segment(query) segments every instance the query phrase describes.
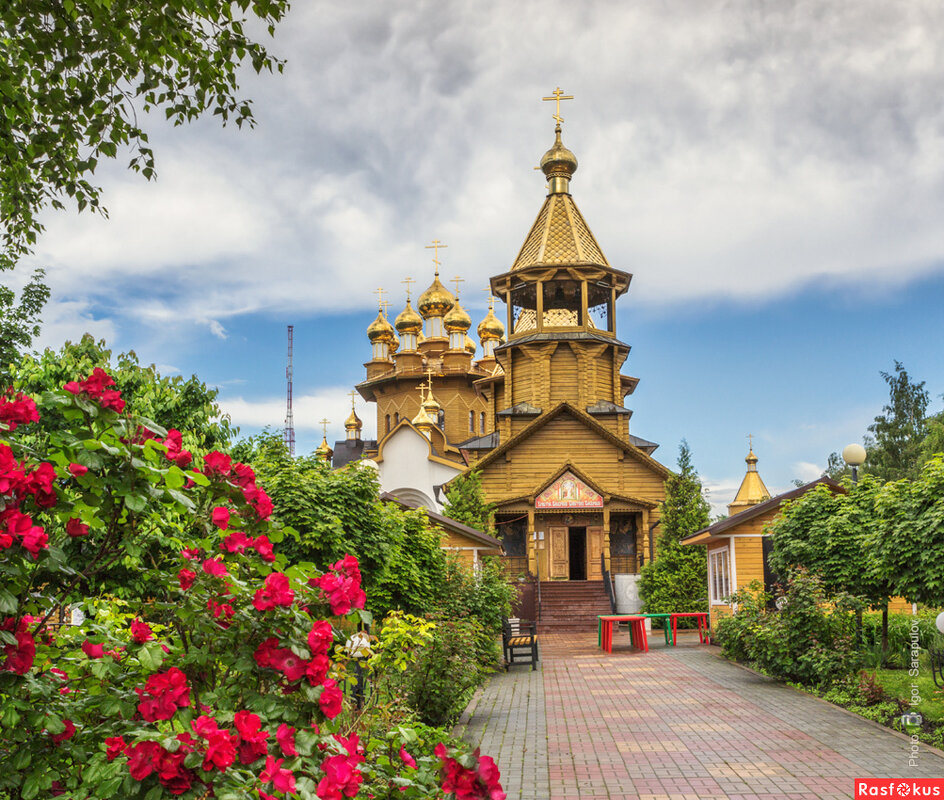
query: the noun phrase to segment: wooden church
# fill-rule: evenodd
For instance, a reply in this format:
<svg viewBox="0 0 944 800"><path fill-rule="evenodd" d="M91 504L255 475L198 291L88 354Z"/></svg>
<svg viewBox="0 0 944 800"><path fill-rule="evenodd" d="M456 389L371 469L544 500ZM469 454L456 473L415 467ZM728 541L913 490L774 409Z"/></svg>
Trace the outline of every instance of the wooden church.
<svg viewBox="0 0 944 800"><path fill-rule="evenodd" d="M539 162L547 182L547 195L510 269L490 279L491 293L506 305L503 324L491 308L477 328L483 353L468 335L472 322L457 298L439 280L439 243L434 241L436 275L414 310L408 293L406 306L391 325L382 307L367 333L373 349L365 380L355 388L365 400L376 404L378 441L362 443L356 435L335 446L335 464L354 457L366 457L378 467L384 491L440 511L443 485L464 470L479 469L487 501L496 504L495 523L509 571L539 582L547 599L561 583L574 584L562 604L571 606L585 594L588 615L605 599L602 571L633 576L653 555L665 480L671 472L651 456L657 445L631 434L631 411L623 402L635 389L639 379L620 373L631 347L617 338L616 306L630 286L631 274L611 266L570 193L578 159L562 143L558 89L555 140ZM393 467L389 462L393 452L412 455Z"/></svg>

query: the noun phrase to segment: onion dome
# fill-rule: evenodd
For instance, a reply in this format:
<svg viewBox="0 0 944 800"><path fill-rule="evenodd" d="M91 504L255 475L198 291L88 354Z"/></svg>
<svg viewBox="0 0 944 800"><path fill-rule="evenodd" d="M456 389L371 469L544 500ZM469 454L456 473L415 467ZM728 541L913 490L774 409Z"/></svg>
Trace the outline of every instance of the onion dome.
<svg viewBox="0 0 944 800"><path fill-rule="evenodd" d="M468 353L474 355L477 349L477 346L473 339L467 335L465 337L465 348Z"/></svg>
<svg viewBox="0 0 944 800"><path fill-rule="evenodd" d="M393 328L382 312L378 312L377 318L367 327L367 335L371 343L382 342L391 343L395 338L395 333Z"/></svg>
<svg viewBox="0 0 944 800"><path fill-rule="evenodd" d="M322 442L316 450L315 455L317 459L321 459L329 462L333 454L333 449L329 446L325 436L323 436Z"/></svg>
<svg viewBox="0 0 944 800"><path fill-rule="evenodd" d="M425 404L420 407L419 413L411 420L413 425L422 431L428 430L435 426L436 422L426 413Z"/></svg>
<svg viewBox="0 0 944 800"><path fill-rule="evenodd" d="M420 297L418 303L418 309L425 319L433 316L442 316L454 306L456 300L453 296L439 280L438 270L436 271L433 282L430 286Z"/></svg>
<svg viewBox="0 0 944 800"><path fill-rule="evenodd" d="M576 156L562 144L560 123L555 128L556 137L554 145L544 154L540 162L540 168L548 179L551 193L562 192L567 192L567 186L571 177L576 170L578 165ZM560 178L564 181L555 181L554 178Z"/></svg>
<svg viewBox="0 0 944 800"><path fill-rule="evenodd" d="M423 402L421 408L434 423L438 422L441 406L430 392L427 396L426 400Z"/></svg>
<svg viewBox="0 0 944 800"><path fill-rule="evenodd" d="M353 407L352 406L352 411L345 421L344 426L346 431L362 431L363 423L357 415Z"/></svg>
<svg viewBox="0 0 944 800"><path fill-rule="evenodd" d="M477 333L479 337L483 342L487 340L501 340L504 336L505 331L503 323L498 319L494 313L493 308L490 308L488 313L484 319L480 322L477 328Z"/></svg>
<svg viewBox="0 0 944 800"><path fill-rule="evenodd" d="M389 345L389 351L392 356L399 349L400 343L400 339L396 335L396 333L393 333L393 338Z"/></svg>
<svg viewBox="0 0 944 800"><path fill-rule="evenodd" d="M396 331L403 335L408 334L417 335L422 331L423 319L410 305L410 300L408 299L405 309L396 317L395 324Z"/></svg>
<svg viewBox="0 0 944 800"><path fill-rule="evenodd" d="M457 300L455 304L446 314L443 320L443 324L448 333L460 332L463 333L470 329L472 322L470 317Z"/></svg>

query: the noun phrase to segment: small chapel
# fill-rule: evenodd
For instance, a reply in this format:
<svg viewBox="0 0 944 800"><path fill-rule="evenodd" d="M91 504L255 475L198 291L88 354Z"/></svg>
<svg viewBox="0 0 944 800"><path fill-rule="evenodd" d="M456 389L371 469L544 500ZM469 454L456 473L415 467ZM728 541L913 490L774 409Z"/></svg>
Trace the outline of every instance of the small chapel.
<svg viewBox="0 0 944 800"><path fill-rule="evenodd" d="M486 500L496 505L495 524L508 571L544 585L578 582L603 592L603 572L633 576L654 554L660 507L669 470L652 456L659 445L633 434L626 398L636 389L638 378L621 373L631 347L617 337L616 307L629 288L632 275L611 265L572 196L571 185L579 161L563 142L559 100L568 98L558 89L550 100L557 100L553 143L540 160L547 191L536 217L509 269L491 278L489 311L476 327L478 344L468 335L474 323L460 300L460 278L451 292L440 279L442 242L433 240L433 279L412 305L411 278L406 278L406 304L391 323L382 296L377 316L366 330L372 353L357 394L376 406L377 441L361 441L361 423L354 410L346 422L347 438L332 449L335 468L361 457L377 466L382 490L407 502L441 512L444 486L463 471L479 470ZM495 311L495 299L505 305L501 320Z"/></svg>

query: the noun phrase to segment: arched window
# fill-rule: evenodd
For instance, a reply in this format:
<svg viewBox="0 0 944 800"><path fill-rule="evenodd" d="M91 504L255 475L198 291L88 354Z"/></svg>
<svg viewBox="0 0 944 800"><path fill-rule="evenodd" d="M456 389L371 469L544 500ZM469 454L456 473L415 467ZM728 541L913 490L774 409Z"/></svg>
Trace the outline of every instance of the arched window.
<svg viewBox="0 0 944 800"><path fill-rule="evenodd" d="M388 413L385 417L385 432L389 434L391 427L391 419L389 414Z"/></svg>
<svg viewBox="0 0 944 800"><path fill-rule="evenodd" d="M394 426L398 425L400 420L399 413L395 411L394 420Z"/></svg>
<svg viewBox="0 0 944 800"><path fill-rule="evenodd" d="M480 433L485 434L486 430L486 415L484 411L480 413Z"/></svg>
<svg viewBox="0 0 944 800"><path fill-rule="evenodd" d="M475 434L475 412L470 410L469 415L469 433Z"/></svg>

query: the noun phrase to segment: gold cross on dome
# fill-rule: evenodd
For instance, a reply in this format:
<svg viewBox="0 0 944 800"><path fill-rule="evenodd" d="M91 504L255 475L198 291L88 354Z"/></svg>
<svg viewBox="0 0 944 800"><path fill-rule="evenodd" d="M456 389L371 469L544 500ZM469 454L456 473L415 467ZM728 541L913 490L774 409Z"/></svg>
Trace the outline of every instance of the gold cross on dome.
<svg viewBox="0 0 944 800"><path fill-rule="evenodd" d="M564 95L563 91L559 86L552 92L552 96L542 98L543 101L556 101L556 111L553 117L559 126L564 120L560 115L560 104L561 100L575 99L573 95Z"/></svg>
<svg viewBox="0 0 944 800"><path fill-rule="evenodd" d="M411 301L410 300L411 294L411 288L412 284L416 282L412 277L408 277L400 282L406 285L407 302Z"/></svg>
<svg viewBox="0 0 944 800"><path fill-rule="evenodd" d="M378 300L379 306L378 310L383 310L383 296L386 292L385 288L379 287L372 292L378 295Z"/></svg>
<svg viewBox="0 0 944 800"><path fill-rule="evenodd" d="M425 246L425 249L434 249L434 256L433 261L436 266L436 273L438 276L438 270L441 265L441 263L438 258L438 250L443 249L448 247L448 245L442 244L440 240L433 239L431 245Z"/></svg>
<svg viewBox="0 0 944 800"><path fill-rule="evenodd" d="M327 426L331 422L325 418L324 418L318 423L322 425L324 438L325 437L326 439L326 432Z"/></svg>
<svg viewBox="0 0 944 800"><path fill-rule="evenodd" d="M354 410L355 406L355 399L358 395L358 392L355 390L353 390L349 393L348 393L352 400L352 410Z"/></svg>
<svg viewBox="0 0 944 800"><path fill-rule="evenodd" d="M459 283L465 282L460 276L455 276L449 281L455 284L456 294L457 300L460 292Z"/></svg>
<svg viewBox="0 0 944 800"><path fill-rule="evenodd" d="M492 310L494 309L494 304L495 298L492 294L490 285L484 288L484 289L488 294L489 309Z"/></svg>
<svg viewBox="0 0 944 800"><path fill-rule="evenodd" d="M752 442L753 436L752 434L748 434L746 438L750 439L749 440L749 450L752 450Z"/></svg>
<svg viewBox="0 0 944 800"><path fill-rule="evenodd" d="M390 301L384 300L380 302L380 309L383 313L385 317L388 316L388 308L390 304Z"/></svg>

